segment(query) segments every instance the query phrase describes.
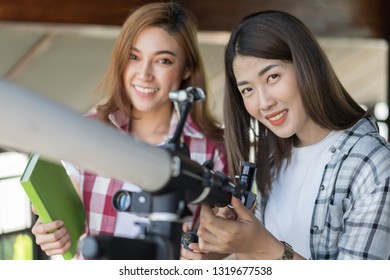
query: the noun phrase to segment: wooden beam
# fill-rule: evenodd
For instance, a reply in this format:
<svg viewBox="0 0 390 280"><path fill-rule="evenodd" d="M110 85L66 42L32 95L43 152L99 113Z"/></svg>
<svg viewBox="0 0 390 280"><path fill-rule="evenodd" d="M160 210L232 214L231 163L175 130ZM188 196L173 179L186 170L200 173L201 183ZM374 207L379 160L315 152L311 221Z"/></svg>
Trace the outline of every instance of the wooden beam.
<svg viewBox="0 0 390 280"><path fill-rule="evenodd" d="M289 12L301 19L318 36L369 37L390 38L390 19L387 15L389 8L389 1L383 0L329 0L325 1L297 0L292 1L286 0L247 0L243 1L229 0L216 0L200 1L176 0L194 13L198 20L199 30L208 31L230 31L235 24L245 15L255 11L270 9L276 9ZM85 24L112 25L121 26L130 11L143 4L157 1L149 0L63 0L59 2L50 0L0 0L0 21L12 21Z"/></svg>
<svg viewBox="0 0 390 280"><path fill-rule="evenodd" d="M194 12L198 19L200 30L221 30L230 31L233 26L244 16L253 12L272 9L286 11L301 19L317 36L362 37L379 37L384 38L388 33L384 26L390 22L389 18L386 14L389 10L389 1L383 0L329 0L325 1L297 0L292 1L286 0L247 0L238 2L231 0L209 0L206 5L201 1L182 1L188 8Z"/></svg>
<svg viewBox="0 0 390 280"><path fill-rule="evenodd" d="M60 1L44 0L1 0L0 5L0 20L11 21L36 22L65 23L113 25L122 25L127 16L130 11L138 6L142 3L153 2L145 0L144 1L134 0L130 1L122 0L64 0Z"/></svg>

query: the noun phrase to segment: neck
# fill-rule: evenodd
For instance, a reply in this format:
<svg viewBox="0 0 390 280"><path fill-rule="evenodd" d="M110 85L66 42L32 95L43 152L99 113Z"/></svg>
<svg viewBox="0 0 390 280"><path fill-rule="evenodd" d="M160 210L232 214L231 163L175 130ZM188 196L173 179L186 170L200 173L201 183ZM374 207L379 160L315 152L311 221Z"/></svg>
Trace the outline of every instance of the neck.
<svg viewBox="0 0 390 280"><path fill-rule="evenodd" d="M296 147L300 147L309 146L317 143L324 139L331 131L329 129L321 127L315 123L311 123L313 124L307 129L306 128L307 133L303 133L297 134L297 139L296 137L295 145Z"/></svg>
<svg viewBox="0 0 390 280"><path fill-rule="evenodd" d="M160 144L168 133L169 131L172 109L171 107L169 110L165 110L154 114L147 114L137 115L137 117L132 119L130 128L129 133L138 139L147 143L154 145Z"/></svg>

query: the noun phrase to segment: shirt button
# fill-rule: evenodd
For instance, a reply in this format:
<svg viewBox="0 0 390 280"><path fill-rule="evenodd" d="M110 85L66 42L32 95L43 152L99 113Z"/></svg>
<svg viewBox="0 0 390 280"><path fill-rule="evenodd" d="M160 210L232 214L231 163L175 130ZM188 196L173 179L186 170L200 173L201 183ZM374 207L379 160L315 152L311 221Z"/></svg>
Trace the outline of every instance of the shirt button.
<svg viewBox="0 0 390 280"><path fill-rule="evenodd" d="M325 190L325 186L323 185L321 185L320 189L321 191Z"/></svg>
<svg viewBox="0 0 390 280"><path fill-rule="evenodd" d="M336 151L336 149L333 145L330 149L331 154L332 153L335 153Z"/></svg>
<svg viewBox="0 0 390 280"><path fill-rule="evenodd" d="M313 229L314 231L318 231L319 227L318 229L318 226L314 226Z"/></svg>

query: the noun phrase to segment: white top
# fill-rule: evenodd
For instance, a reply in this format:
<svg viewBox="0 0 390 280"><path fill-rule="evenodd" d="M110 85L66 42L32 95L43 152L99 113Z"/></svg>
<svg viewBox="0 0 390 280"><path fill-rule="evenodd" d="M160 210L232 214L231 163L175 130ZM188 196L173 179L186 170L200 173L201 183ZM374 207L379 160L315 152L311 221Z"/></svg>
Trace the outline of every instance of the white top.
<svg viewBox="0 0 390 280"><path fill-rule="evenodd" d="M296 252L306 258L310 258L310 228L314 205L320 186L325 166L330 161L332 153L329 150L341 135L343 131L332 132L318 143L308 146L296 148L292 148L291 163L286 167L286 159L283 163L279 175L273 183L272 189L265 209L264 218L264 222L266 227L277 239L288 242Z"/></svg>

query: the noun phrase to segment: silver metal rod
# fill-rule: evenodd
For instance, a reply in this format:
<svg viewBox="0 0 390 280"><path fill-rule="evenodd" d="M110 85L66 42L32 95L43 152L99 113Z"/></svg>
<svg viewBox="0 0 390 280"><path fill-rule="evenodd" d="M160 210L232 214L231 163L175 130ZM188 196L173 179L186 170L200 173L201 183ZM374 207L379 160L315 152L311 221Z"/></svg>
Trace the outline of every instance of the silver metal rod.
<svg viewBox="0 0 390 280"><path fill-rule="evenodd" d="M78 113L20 87L0 79L0 146L7 147L22 152L34 152L39 153L49 159L56 160L65 160L79 166L102 174L111 177L135 183L147 192L155 192L160 190L167 184L171 177L173 166L172 158L167 151L147 144L122 133L116 129L97 121L80 116Z"/></svg>

